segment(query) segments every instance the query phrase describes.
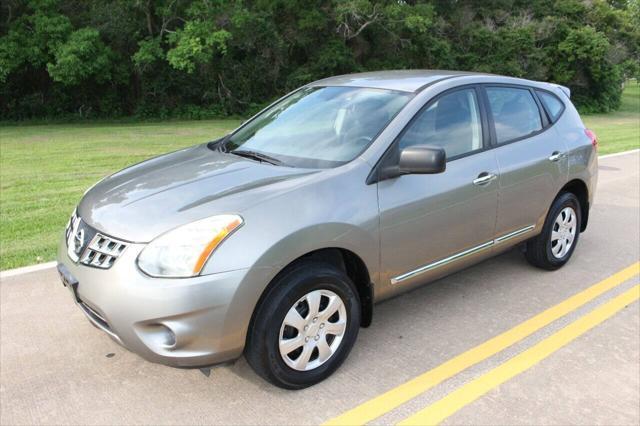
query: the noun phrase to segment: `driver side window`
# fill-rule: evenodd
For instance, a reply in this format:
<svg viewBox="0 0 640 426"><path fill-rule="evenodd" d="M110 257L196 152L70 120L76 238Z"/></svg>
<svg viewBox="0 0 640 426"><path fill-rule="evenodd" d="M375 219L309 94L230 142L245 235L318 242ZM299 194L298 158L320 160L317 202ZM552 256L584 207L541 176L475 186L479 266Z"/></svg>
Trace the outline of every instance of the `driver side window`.
<svg viewBox="0 0 640 426"><path fill-rule="evenodd" d="M400 150L410 146L419 145L429 145L443 147L448 159L457 157L482 148L482 132L479 106L475 89L462 89L442 96L419 113L415 120L411 123L399 141Z"/></svg>

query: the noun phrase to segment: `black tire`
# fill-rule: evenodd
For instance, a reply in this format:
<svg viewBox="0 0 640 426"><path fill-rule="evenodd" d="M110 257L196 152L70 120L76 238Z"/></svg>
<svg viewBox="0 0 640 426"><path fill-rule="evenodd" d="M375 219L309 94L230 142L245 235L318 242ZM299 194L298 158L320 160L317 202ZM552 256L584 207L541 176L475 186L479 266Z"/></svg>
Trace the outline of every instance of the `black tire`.
<svg viewBox="0 0 640 426"><path fill-rule="evenodd" d="M527 242L525 255L527 260L533 265L540 268L548 270L555 270L567 263L574 251L578 243L580 233L582 214L579 201L573 193L567 192L561 192L554 201L548 213L541 233ZM576 217L575 234L572 244L566 253L557 258L552 251L552 242L551 235L554 230L556 218L566 207L573 208Z"/></svg>
<svg viewBox="0 0 640 426"><path fill-rule="evenodd" d="M302 389L320 382L332 374L343 362L347 357L357 337L360 325L361 313L361 305L356 287L343 270L327 263L309 260L303 260L289 267L279 276L268 291L254 314L245 349L245 357L256 373L276 386L287 389ZM347 324L341 341L333 353L323 364L309 371L299 371L287 365L280 353L279 346L280 333L284 318L297 301L314 290L327 290L338 295L344 304L347 320Z"/></svg>

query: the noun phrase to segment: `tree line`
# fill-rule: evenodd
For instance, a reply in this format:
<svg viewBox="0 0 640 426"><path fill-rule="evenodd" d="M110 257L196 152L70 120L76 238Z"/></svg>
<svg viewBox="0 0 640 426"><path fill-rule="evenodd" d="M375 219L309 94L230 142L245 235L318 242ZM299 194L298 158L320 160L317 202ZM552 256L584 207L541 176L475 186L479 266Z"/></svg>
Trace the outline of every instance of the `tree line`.
<svg viewBox="0 0 640 426"><path fill-rule="evenodd" d="M197 118L250 114L284 93L306 83L326 76L371 70L419 68L480 71L554 82L570 87L573 99L582 111L608 111L619 107L623 81L640 73L640 0L173 0L2 0L0 7L0 120L123 117L155 118L174 117Z"/></svg>

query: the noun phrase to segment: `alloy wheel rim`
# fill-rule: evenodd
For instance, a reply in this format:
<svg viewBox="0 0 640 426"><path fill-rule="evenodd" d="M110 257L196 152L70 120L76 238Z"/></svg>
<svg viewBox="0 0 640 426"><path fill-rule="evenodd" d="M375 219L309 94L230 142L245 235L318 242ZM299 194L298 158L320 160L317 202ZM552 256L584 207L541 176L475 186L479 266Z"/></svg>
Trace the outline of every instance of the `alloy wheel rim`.
<svg viewBox="0 0 640 426"><path fill-rule="evenodd" d="M560 259L564 257L570 250L575 240L577 220L576 214L574 209L570 207L564 207L557 216L554 222L551 234L551 252L555 258Z"/></svg>
<svg viewBox="0 0 640 426"><path fill-rule="evenodd" d="M329 290L322 289L311 291L301 298L289 309L281 325L279 336L279 351L284 362L293 369L299 371L309 371L319 367L325 363L335 354L343 340L347 324L347 317L345 303L337 294Z"/></svg>

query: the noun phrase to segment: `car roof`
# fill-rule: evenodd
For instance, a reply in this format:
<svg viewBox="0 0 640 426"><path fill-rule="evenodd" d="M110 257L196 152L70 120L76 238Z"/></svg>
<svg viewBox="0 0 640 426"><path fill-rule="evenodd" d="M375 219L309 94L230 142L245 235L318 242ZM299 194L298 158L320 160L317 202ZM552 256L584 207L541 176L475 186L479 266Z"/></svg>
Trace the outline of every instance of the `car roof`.
<svg viewBox="0 0 640 426"><path fill-rule="evenodd" d="M483 75L487 76L492 74L455 71L439 70L392 70L386 71L370 72L342 75L327 78L311 83L310 86L337 86L364 87L413 92L419 91L424 87L437 81L458 76Z"/></svg>

